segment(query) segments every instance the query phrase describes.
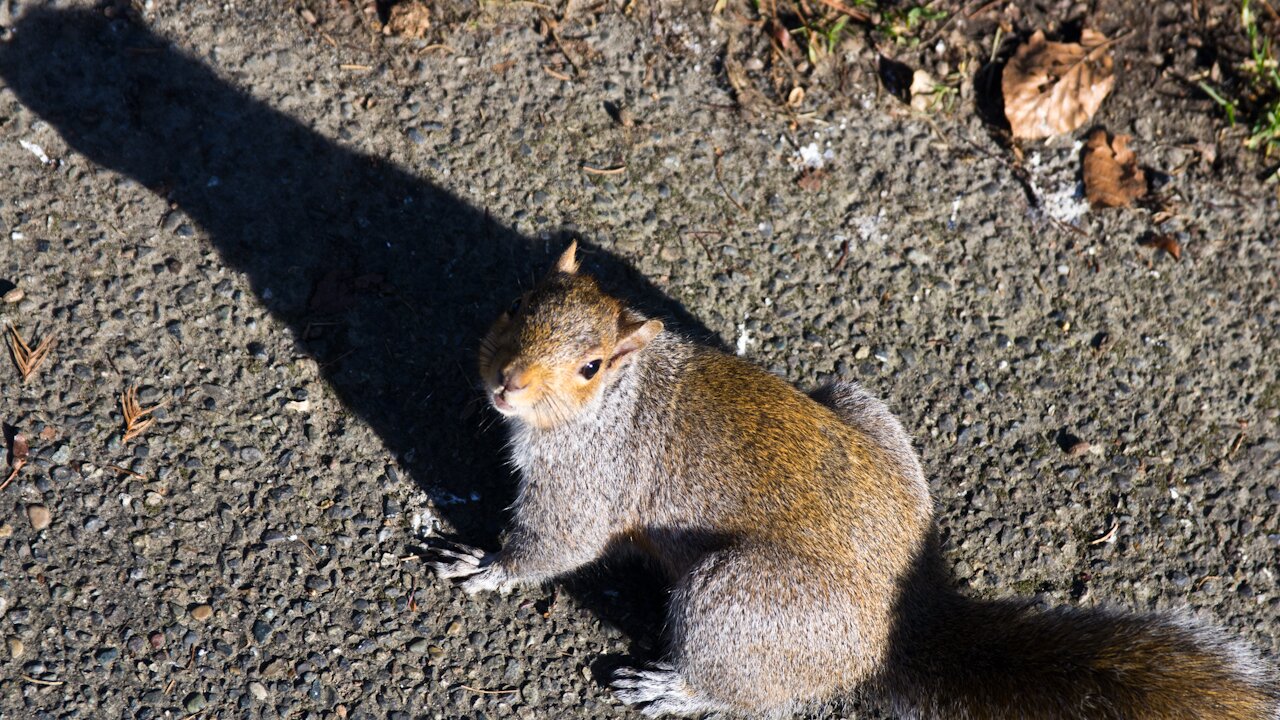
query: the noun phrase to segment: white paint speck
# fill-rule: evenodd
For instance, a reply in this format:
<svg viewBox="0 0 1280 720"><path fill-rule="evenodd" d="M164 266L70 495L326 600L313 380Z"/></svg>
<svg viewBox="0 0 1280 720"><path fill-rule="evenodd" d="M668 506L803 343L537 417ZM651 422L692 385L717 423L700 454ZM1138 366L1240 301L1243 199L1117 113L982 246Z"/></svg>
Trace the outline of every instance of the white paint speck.
<svg viewBox="0 0 1280 720"><path fill-rule="evenodd" d="M746 353L749 345L754 342L750 332L746 327L746 323L747 317L744 317L744 322L737 324L738 336L736 343L736 354L740 356Z"/></svg>
<svg viewBox="0 0 1280 720"><path fill-rule="evenodd" d="M41 146L35 143L25 140L20 140L19 143L22 147L37 157L42 164L50 164L52 161Z"/></svg>
<svg viewBox="0 0 1280 720"><path fill-rule="evenodd" d="M807 168L818 169L823 168L830 152L824 153L816 143L810 143L799 148L797 152L802 166Z"/></svg>

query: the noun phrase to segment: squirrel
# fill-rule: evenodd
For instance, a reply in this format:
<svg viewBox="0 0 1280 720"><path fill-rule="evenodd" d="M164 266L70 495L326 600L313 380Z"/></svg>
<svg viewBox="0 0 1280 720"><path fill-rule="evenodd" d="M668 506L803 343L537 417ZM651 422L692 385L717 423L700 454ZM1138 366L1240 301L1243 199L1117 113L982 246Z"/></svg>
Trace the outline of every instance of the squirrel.
<svg viewBox="0 0 1280 720"><path fill-rule="evenodd" d="M428 564L439 577L457 580L468 593L540 583L573 571L617 549L632 547L651 557L670 579L666 655L658 664L620 669L610 678L614 694L650 716L708 714L785 716L858 688L881 692L902 718L945 720L1280 720L1280 693L1274 671L1257 654L1218 630L1181 615L1129 614L1102 609L1036 609L1026 602L973 600L948 587L938 551L930 493L910 438L885 404L855 383L836 383L809 395L743 359L689 341L602 290L579 266L575 241L534 289L517 298L492 326L479 351L479 371L490 402L506 421L519 484L503 546L496 554L455 543L436 548Z"/></svg>

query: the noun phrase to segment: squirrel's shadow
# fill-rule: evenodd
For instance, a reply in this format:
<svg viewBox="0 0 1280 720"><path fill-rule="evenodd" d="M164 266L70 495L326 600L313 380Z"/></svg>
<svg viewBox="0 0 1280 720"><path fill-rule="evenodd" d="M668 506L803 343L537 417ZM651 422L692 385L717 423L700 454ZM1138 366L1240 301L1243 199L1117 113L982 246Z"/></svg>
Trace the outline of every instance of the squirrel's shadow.
<svg viewBox="0 0 1280 720"><path fill-rule="evenodd" d="M485 407L479 413L473 353L489 323L521 288L547 267L568 239L533 240L491 219L486 211L381 159L344 148L219 78L214 71L140 24L87 11L35 8L27 10L0 46L0 77L22 103L55 129L72 148L96 164L147 187L206 233L226 265L245 274L262 304L291 328L300 349L316 358L326 381L344 405L376 431L425 491L437 499L481 497L481 502L438 503L439 511L472 542L493 545L514 487L501 451L504 440ZM619 258L599 248L586 247L586 264L606 285L690 333L710 337L709 332ZM593 603L588 592L583 599L609 623L633 611L614 612L615 603ZM164 224L176 230L166 242L183 243L182 222Z"/></svg>

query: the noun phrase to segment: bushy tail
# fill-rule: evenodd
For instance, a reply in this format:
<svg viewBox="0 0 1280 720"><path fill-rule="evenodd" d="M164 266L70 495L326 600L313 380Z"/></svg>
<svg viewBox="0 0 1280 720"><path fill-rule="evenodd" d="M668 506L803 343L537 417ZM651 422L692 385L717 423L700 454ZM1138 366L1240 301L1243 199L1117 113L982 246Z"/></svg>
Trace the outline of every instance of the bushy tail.
<svg viewBox="0 0 1280 720"><path fill-rule="evenodd" d="M1187 618L1068 608L1040 611L1018 602L983 602L945 592L945 598L932 594L927 609L914 600L913 626L900 626L884 683L902 718L943 720L1280 720L1280 693L1275 672L1245 646L1228 638L1220 631Z"/></svg>

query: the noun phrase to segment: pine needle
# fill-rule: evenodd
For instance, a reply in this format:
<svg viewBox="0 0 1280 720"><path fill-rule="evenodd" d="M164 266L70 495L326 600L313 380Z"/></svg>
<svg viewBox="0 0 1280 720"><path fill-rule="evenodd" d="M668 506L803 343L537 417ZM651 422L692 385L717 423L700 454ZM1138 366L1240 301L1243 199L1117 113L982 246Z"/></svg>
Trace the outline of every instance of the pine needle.
<svg viewBox="0 0 1280 720"><path fill-rule="evenodd" d="M26 382L35 372L47 356L53 345L54 334L48 335L39 342L34 351L27 343L15 327L10 323L6 337L11 356L20 373L22 381Z"/></svg>
<svg viewBox="0 0 1280 720"><path fill-rule="evenodd" d="M145 432L155 421L154 417L147 416L164 405L163 403L144 409L140 405L137 399L137 388L135 384L126 389L120 400L125 426L125 431L121 442L129 442Z"/></svg>

